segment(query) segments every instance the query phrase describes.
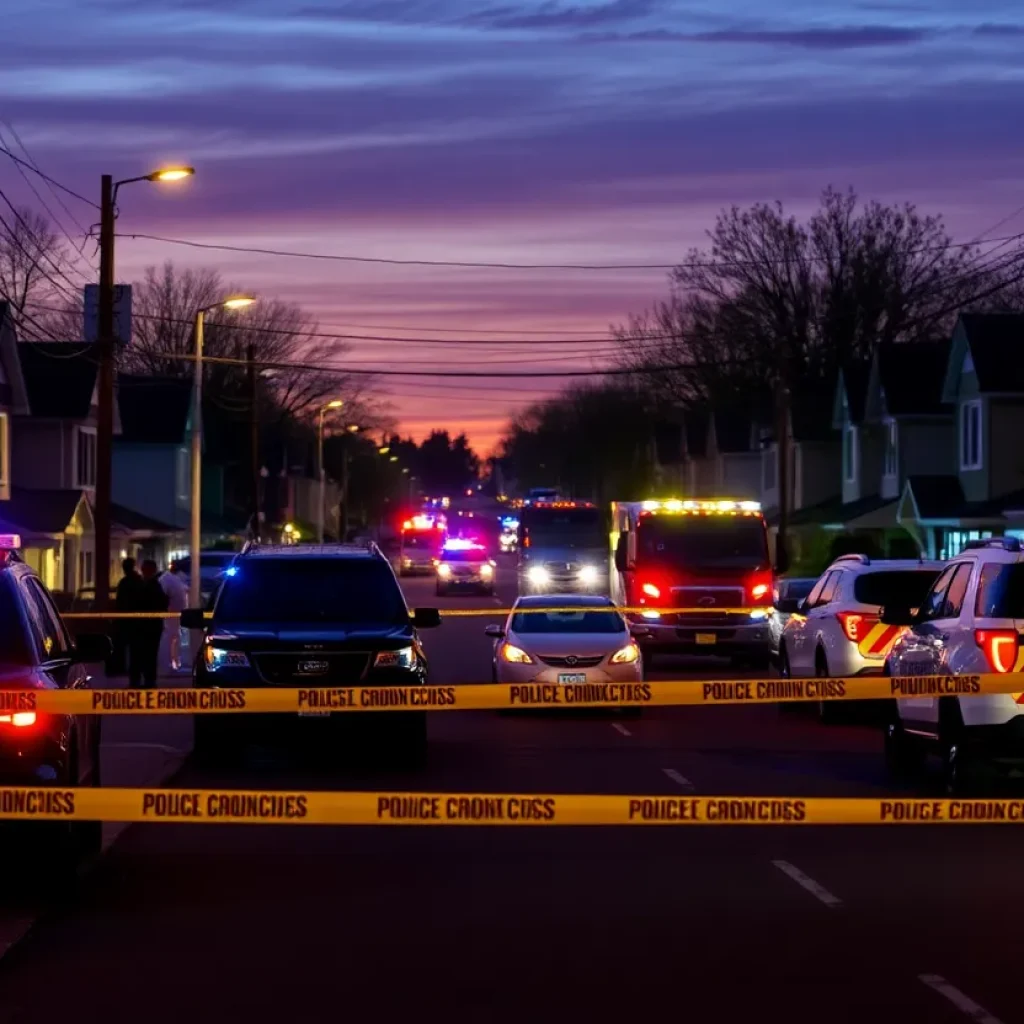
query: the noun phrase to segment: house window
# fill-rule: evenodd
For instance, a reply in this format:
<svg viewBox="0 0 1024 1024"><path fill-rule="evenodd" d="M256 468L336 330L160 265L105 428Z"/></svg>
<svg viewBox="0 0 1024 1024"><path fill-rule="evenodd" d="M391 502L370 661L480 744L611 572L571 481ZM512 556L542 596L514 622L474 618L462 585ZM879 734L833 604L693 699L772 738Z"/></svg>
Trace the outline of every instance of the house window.
<svg viewBox="0 0 1024 1024"><path fill-rule="evenodd" d="M187 504L189 500L190 486L190 451L183 447L176 452L176 496L178 504Z"/></svg>
<svg viewBox="0 0 1024 1024"><path fill-rule="evenodd" d="M893 478L897 476L898 464L898 438L896 421L890 417L883 421L885 433L884 472L885 477Z"/></svg>
<svg viewBox="0 0 1024 1024"><path fill-rule="evenodd" d="M94 552L90 551L79 551L79 588L86 588L95 585L94 564Z"/></svg>
<svg viewBox="0 0 1024 1024"><path fill-rule="evenodd" d="M97 439L96 431L92 428L76 427L75 470L75 486L81 488L92 488L96 487Z"/></svg>
<svg viewBox="0 0 1024 1024"><path fill-rule="evenodd" d="M763 486L766 491L776 488L776 476L778 452L776 448L767 448L763 454Z"/></svg>
<svg viewBox="0 0 1024 1024"><path fill-rule="evenodd" d="M847 424L844 428L844 440L843 457L846 482L851 483L855 482L857 477L857 429L855 425Z"/></svg>
<svg viewBox="0 0 1024 1024"><path fill-rule="evenodd" d="M981 400L973 400L962 403L960 407L960 469L965 470L981 469L982 464L982 425Z"/></svg>

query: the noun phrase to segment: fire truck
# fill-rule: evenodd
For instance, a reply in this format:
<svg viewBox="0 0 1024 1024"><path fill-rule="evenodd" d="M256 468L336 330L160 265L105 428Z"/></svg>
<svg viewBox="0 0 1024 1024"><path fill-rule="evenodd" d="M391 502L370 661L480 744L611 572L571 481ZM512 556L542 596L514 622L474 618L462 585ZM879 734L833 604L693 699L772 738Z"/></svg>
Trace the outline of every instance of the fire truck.
<svg viewBox="0 0 1024 1024"><path fill-rule="evenodd" d="M447 525L445 517L422 514L417 514L403 521L400 536L400 545L398 555L398 571L400 576L407 576L419 574L434 574L437 560L440 556L447 535Z"/></svg>
<svg viewBox="0 0 1024 1024"><path fill-rule="evenodd" d="M772 651L768 617L772 614L774 573L769 558L767 531L760 503L727 499L703 501L675 499L637 502L613 502L611 539L613 559L612 596L618 605L630 609L629 620L639 625L638 635L648 667L657 652L725 656L737 663L766 668Z"/></svg>

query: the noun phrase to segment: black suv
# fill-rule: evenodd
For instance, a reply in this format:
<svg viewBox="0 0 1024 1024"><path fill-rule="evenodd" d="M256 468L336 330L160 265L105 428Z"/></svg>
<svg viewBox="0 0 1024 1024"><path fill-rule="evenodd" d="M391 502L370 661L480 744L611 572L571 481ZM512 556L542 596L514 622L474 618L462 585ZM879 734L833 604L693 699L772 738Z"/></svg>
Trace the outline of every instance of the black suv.
<svg viewBox="0 0 1024 1024"><path fill-rule="evenodd" d="M35 573L15 552L21 541L9 535L0 538L0 691L0 779L0 785L39 788L34 802L66 804L58 789L99 786L100 716L47 714L36 710L35 694L41 691L85 688L90 680L85 663L103 663L112 653L107 636L80 635L73 641L49 592ZM3 822L4 830L14 842L0 841L7 856L24 843L32 848L34 863L56 872L60 880L72 872L82 858L99 852L102 829L101 822L73 821Z"/></svg>
<svg viewBox="0 0 1024 1024"><path fill-rule="evenodd" d="M427 661L416 629L441 625L437 609L419 609L411 614L390 564L374 543L343 545L248 546L226 572L209 621L203 622L200 611L191 609L181 616L184 628L205 628L206 635L194 668L195 687L320 687L366 685L424 685L427 681ZM322 752L346 754L369 745L369 752L403 767L418 767L425 759L427 743L426 712L341 712L313 711L296 715L250 714L199 714L195 720L195 753L210 766L228 766L237 760L245 743L258 736L277 740L293 729L307 746L320 743Z"/></svg>

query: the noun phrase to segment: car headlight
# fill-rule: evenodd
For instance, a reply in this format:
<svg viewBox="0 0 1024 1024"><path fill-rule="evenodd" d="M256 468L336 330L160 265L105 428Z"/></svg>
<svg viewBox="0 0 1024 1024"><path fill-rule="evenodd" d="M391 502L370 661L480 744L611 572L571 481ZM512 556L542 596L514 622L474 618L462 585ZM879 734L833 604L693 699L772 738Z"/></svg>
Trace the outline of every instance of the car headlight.
<svg viewBox="0 0 1024 1024"><path fill-rule="evenodd" d="M249 668L249 661L246 654L242 651L230 650L206 645L203 650L204 662L207 670L213 672L227 668Z"/></svg>
<svg viewBox="0 0 1024 1024"><path fill-rule="evenodd" d="M597 583L599 579L599 574L598 570L595 566L587 565L581 568L579 572L579 579L582 584L587 585L592 585Z"/></svg>
<svg viewBox="0 0 1024 1024"><path fill-rule="evenodd" d="M529 582L536 585L544 585L550 582L550 575L546 569L542 566L537 565L529 568L527 575Z"/></svg>
<svg viewBox="0 0 1024 1024"><path fill-rule="evenodd" d="M610 659L610 664L631 664L637 662L640 657L640 649L635 643L631 643L626 646L618 650Z"/></svg>
<svg viewBox="0 0 1024 1024"><path fill-rule="evenodd" d="M533 664L533 659L522 649L512 644L505 642L501 648L501 656L504 661L516 664Z"/></svg>
<svg viewBox="0 0 1024 1024"><path fill-rule="evenodd" d="M374 663L374 668L391 668L410 669L414 667L416 662L415 650L411 647L407 647L396 650L377 652Z"/></svg>
<svg viewBox="0 0 1024 1024"><path fill-rule="evenodd" d="M437 573L439 577L446 578L450 577L452 573L451 567L447 563L442 563L437 566Z"/></svg>
<svg viewBox="0 0 1024 1024"><path fill-rule="evenodd" d="M480 566L480 574L482 578L488 579L492 577L494 573L494 569L488 562Z"/></svg>

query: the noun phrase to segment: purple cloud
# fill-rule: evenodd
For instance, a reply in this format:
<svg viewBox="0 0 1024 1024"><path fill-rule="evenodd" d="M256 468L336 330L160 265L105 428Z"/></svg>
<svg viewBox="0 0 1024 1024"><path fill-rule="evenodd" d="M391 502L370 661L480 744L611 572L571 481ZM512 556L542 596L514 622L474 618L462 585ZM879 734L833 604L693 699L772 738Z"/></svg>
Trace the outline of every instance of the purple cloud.
<svg viewBox="0 0 1024 1024"><path fill-rule="evenodd" d="M979 25L973 30L975 35L985 37L997 38L1016 37L1024 35L1024 25L1016 24L1005 24L990 23Z"/></svg>
<svg viewBox="0 0 1024 1024"><path fill-rule="evenodd" d="M927 30L886 26L851 26L823 29L805 29L783 30L763 29L751 30L731 29L692 33L663 29L654 29L629 33L606 33L585 35L581 37L584 41L594 43L625 42L661 42L714 43L794 47L813 50L840 50L896 46L908 46L922 41L930 35Z"/></svg>
<svg viewBox="0 0 1024 1024"><path fill-rule="evenodd" d="M593 6L566 5L550 0L531 12L523 13L521 6L507 5L489 8L469 16L466 20L467 24L484 25L503 30L518 29L576 28L617 23L639 19L654 13L658 5L657 0L614 0Z"/></svg>

